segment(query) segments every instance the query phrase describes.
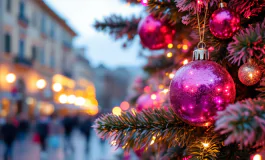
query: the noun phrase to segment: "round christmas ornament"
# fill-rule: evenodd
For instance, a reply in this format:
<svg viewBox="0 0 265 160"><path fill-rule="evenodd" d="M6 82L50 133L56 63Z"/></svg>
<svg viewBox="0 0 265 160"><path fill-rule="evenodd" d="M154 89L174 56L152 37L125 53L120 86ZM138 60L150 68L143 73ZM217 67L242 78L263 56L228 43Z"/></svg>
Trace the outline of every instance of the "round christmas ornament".
<svg viewBox="0 0 265 160"><path fill-rule="evenodd" d="M250 60L249 62L244 64L239 68L238 73L239 80L245 85L247 86L251 86L259 82L262 76L262 72L259 67Z"/></svg>
<svg viewBox="0 0 265 160"><path fill-rule="evenodd" d="M228 104L234 102L236 93L234 81L228 72L221 66L213 61L209 61L209 55L207 50L203 48L200 48L196 50L195 49L193 57L194 61L190 62L179 69L175 74L170 86L170 101L173 109L180 119L192 125L199 126L208 126L213 124L216 113L218 111L224 110Z"/></svg>
<svg viewBox="0 0 265 160"><path fill-rule="evenodd" d="M141 41L141 42L143 45L151 50L156 50L166 48L168 44L172 43L173 39L174 34L175 36L175 31L174 29L170 27L170 25L165 22L161 20L157 19L151 15L147 16L147 17L140 21L138 28L138 33L140 37Z"/></svg>
<svg viewBox="0 0 265 160"><path fill-rule="evenodd" d="M210 30L213 35L218 38L222 39L226 39L230 38L239 30L240 26L240 16L235 12L228 8L227 7L226 3L223 2L219 4L219 9L218 9L215 11L213 13L210 18L209 25Z"/></svg>
<svg viewBox="0 0 265 160"><path fill-rule="evenodd" d="M159 108L163 102L164 101L162 96L161 95L157 93L152 93L154 94L144 94L140 96L137 100L136 105L136 110L139 112L145 109L150 109L148 108L152 109Z"/></svg>

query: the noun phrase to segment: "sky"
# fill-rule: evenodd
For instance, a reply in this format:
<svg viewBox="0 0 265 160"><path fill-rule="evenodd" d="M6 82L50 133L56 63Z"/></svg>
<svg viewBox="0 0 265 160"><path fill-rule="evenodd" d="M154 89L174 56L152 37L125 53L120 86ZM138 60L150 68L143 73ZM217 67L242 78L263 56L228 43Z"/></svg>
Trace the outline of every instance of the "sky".
<svg viewBox="0 0 265 160"><path fill-rule="evenodd" d="M96 66L102 63L109 67L126 66L140 66L144 64L144 59L138 57L138 52L140 48L138 36L133 43L133 45L124 50L122 47L122 40L116 40L112 37L106 33L101 32L97 32L93 27L95 19L102 20L104 16L108 16L114 13L120 14L125 16L129 16L132 14L140 14L143 9L141 6L130 6L126 3L122 3L121 0L45 0L46 3L57 13L77 32L78 36L74 42L75 46L83 46L87 48L87 55L92 65Z"/></svg>

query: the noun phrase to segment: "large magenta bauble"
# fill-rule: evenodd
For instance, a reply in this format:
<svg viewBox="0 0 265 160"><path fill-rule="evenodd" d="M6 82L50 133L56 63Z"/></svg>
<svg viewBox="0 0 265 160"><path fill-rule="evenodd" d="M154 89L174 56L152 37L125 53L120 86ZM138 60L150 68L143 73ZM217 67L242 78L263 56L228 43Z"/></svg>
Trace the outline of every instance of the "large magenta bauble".
<svg viewBox="0 0 265 160"><path fill-rule="evenodd" d="M235 12L226 7L222 8L220 8L213 12L213 13L210 18L209 25L210 30L213 35L218 38L222 39L226 39L230 38L239 30L240 26L240 19L239 15Z"/></svg>
<svg viewBox="0 0 265 160"><path fill-rule="evenodd" d="M236 93L235 86L234 82L230 75L223 67L216 63L212 61L198 60L189 63L180 68L175 74L170 86L170 99L171 105L176 114L184 121L192 125L199 126L208 126L213 124L216 113L218 111L224 110L228 104L234 102Z"/></svg>
<svg viewBox="0 0 265 160"><path fill-rule="evenodd" d="M138 26L138 33L140 37L142 45L152 50L156 50L166 48L168 44L172 43L173 39L174 34L175 36L175 30L170 27L170 25L165 22L161 21L163 20L156 19L151 15L148 16L142 20L140 22Z"/></svg>
<svg viewBox="0 0 265 160"><path fill-rule="evenodd" d="M161 95L157 93L152 93L154 94L144 94L140 96L137 100L136 105L136 110L139 112L145 109L151 109L160 108L162 103L164 102L164 99L162 99Z"/></svg>

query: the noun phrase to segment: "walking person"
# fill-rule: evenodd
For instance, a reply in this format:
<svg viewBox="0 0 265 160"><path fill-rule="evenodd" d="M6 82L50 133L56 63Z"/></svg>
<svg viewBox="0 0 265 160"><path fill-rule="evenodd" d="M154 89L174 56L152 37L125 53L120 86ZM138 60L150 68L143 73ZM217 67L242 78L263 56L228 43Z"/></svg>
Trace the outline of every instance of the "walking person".
<svg viewBox="0 0 265 160"><path fill-rule="evenodd" d="M1 130L2 137L5 145L4 160L12 160L13 149L13 145L16 138L17 132L17 127L15 123L14 124L14 119L10 117L7 117L5 125L4 123Z"/></svg>
<svg viewBox="0 0 265 160"><path fill-rule="evenodd" d="M91 133L92 122L90 118L86 116L85 116L83 120L80 125L80 129L81 133L85 136L86 142L85 152L88 156L89 150L89 145Z"/></svg>
<svg viewBox="0 0 265 160"><path fill-rule="evenodd" d="M36 133L38 134L40 142L41 148L41 159L47 159L47 151L46 142L48 135L49 129L49 125L48 127L49 120L47 116L41 116L39 120L36 125Z"/></svg>
<svg viewBox="0 0 265 160"><path fill-rule="evenodd" d="M64 128L64 149L66 154L69 148L72 153L74 152L74 147L71 141L71 137L74 127L74 120L72 116L67 116L63 119L62 123Z"/></svg>

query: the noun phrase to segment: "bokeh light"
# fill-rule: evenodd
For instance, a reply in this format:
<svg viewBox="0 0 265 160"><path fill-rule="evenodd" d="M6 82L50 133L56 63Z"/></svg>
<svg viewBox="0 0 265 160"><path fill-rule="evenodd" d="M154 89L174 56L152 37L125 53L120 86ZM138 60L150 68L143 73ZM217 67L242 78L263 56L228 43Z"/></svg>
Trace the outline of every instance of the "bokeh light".
<svg viewBox="0 0 265 160"><path fill-rule="evenodd" d="M53 89L53 91L58 92L60 92L62 89L62 85L59 83L54 83L52 87Z"/></svg>
<svg viewBox="0 0 265 160"><path fill-rule="evenodd" d="M39 79L36 83L37 88L40 89L44 89L46 86L46 81L43 79Z"/></svg>
<svg viewBox="0 0 265 160"><path fill-rule="evenodd" d="M117 106L112 109L112 113L115 115L120 116L122 111L120 107Z"/></svg>
<svg viewBox="0 0 265 160"><path fill-rule="evenodd" d="M59 102L63 104L67 103L67 95L63 94L59 96Z"/></svg>
<svg viewBox="0 0 265 160"><path fill-rule="evenodd" d="M10 73L6 75L6 80L8 83L12 83L15 82L16 78L16 75L12 73Z"/></svg>
<svg viewBox="0 0 265 160"><path fill-rule="evenodd" d="M120 105L120 108L125 111L129 109L130 105L127 101L123 101Z"/></svg>
<svg viewBox="0 0 265 160"><path fill-rule="evenodd" d="M74 104L76 99L76 96L74 95L69 95L67 98L67 102L70 104Z"/></svg>

